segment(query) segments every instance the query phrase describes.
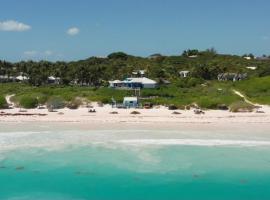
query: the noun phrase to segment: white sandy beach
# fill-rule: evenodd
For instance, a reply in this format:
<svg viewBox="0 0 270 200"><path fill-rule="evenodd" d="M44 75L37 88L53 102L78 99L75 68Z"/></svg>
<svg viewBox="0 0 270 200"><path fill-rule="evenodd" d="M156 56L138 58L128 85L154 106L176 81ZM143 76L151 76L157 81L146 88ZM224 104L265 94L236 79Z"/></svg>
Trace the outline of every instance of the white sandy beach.
<svg viewBox="0 0 270 200"><path fill-rule="evenodd" d="M270 124L270 106L262 106L261 110L265 113L250 112L246 113L233 113L228 111L214 110L209 110L205 111L205 114L199 115L194 114L194 110L177 110L180 114L172 114L176 111L167 110L169 109L164 107L149 109L136 109L141 114L135 115L130 113L135 110L135 109L120 109L112 108L109 104L102 107L94 106L96 113L89 113L87 108L80 108L76 110L64 109L57 110L56 112L50 112L46 109L30 109L22 113L19 108L17 108L6 110L0 110L2 114L0 117L0 122L64 122L93 123L117 123L121 122L132 123L155 123L160 124L177 123L184 123L188 124L193 123L209 123L220 124L243 123L254 123L261 124L259 123ZM12 115L17 113L26 114L42 114L45 116L32 115L34 116L16 116ZM117 112L119 114L110 114L113 112ZM5 115L10 113L11 115Z"/></svg>

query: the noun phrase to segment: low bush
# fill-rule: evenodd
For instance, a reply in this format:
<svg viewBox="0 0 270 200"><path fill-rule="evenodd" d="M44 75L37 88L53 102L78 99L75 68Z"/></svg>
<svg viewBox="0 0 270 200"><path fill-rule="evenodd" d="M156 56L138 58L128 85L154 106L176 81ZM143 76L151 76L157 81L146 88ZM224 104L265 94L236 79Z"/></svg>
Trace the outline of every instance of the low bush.
<svg viewBox="0 0 270 200"><path fill-rule="evenodd" d="M217 99L208 97L202 97L204 98L200 98L197 103L198 103L198 104L200 108L211 109L217 109L219 104L219 101Z"/></svg>
<svg viewBox="0 0 270 200"><path fill-rule="evenodd" d="M59 97L51 97L47 102L47 108L54 109L60 109L65 108L66 104L66 103L63 98Z"/></svg>
<svg viewBox="0 0 270 200"><path fill-rule="evenodd" d="M230 112L252 112L254 110L255 106L247 103L243 101L239 101L239 102L232 103L230 106Z"/></svg>
<svg viewBox="0 0 270 200"><path fill-rule="evenodd" d="M9 107L7 102L4 96L0 96L0 109L7 109Z"/></svg>
<svg viewBox="0 0 270 200"><path fill-rule="evenodd" d="M29 109L36 108L38 105L38 99L34 97L28 96L22 96L19 100L19 104L22 108Z"/></svg>
<svg viewBox="0 0 270 200"><path fill-rule="evenodd" d="M83 103L81 99L80 98L76 98L74 99L67 104L67 107L70 109L78 109Z"/></svg>

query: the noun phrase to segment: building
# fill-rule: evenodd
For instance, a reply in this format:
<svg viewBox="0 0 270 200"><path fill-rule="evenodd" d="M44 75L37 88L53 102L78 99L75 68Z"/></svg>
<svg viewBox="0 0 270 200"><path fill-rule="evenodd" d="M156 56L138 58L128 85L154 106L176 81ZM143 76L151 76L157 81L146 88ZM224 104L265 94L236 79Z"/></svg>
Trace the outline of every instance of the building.
<svg viewBox="0 0 270 200"><path fill-rule="evenodd" d="M7 75L0 75L0 81L1 83L14 82L15 81L15 77Z"/></svg>
<svg viewBox="0 0 270 200"><path fill-rule="evenodd" d="M191 55L187 57L191 58L197 58L199 56L197 55Z"/></svg>
<svg viewBox="0 0 270 200"><path fill-rule="evenodd" d="M250 66L245 68L248 68L246 69L252 70L256 70L258 68L255 66Z"/></svg>
<svg viewBox="0 0 270 200"><path fill-rule="evenodd" d="M135 108L139 106L138 98L136 97L125 97L123 101L123 106L126 108Z"/></svg>
<svg viewBox="0 0 270 200"><path fill-rule="evenodd" d="M54 84L59 85L60 83L60 78L58 77L50 76L50 78L49 76L47 80L48 84Z"/></svg>
<svg viewBox="0 0 270 200"><path fill-rule="evenodd" d="M179 74L182 78L187 78L189 76L190 72L191 71L180 71Z"/></svg>
<svg viewBox="0 0 270 200"><path fill-rule="evenodd" d="M133 71L132 74L134 77L145 77L145 70L140 70L136 71Z"/></svg>
<svg viewBox="0 0 270 200"><path fill-rule="evenodd" d="M247 60L252 60L252 57L250 56L244 56L246 57L242 57Z"/></svg>
<svg viewBox="0 0 270 200"><path fill-rule="evenodd" d="M236 73L222 73L218 75L218 80L221 81L234 81L232 82L240 81L248 78L246 77L248 76L247 73L242 74Z"/></svg>
<svg viewBox="0 0 270 200"><path fill-rule="evenodd" d="M156 88L157 86L157 82L153 80L149 79L145 77L140 77L142 78L128 78L122 81L118 80L112 81L109 82L109 87L114 88L134 89L139 88Z"/></svg>
<svg viewBox="0 0 270 200"><path fill-rule="evenodd" d="M18 82L26 82L30 79L26 76L22 75L18 76L16 78L17 83Z"/></svg>

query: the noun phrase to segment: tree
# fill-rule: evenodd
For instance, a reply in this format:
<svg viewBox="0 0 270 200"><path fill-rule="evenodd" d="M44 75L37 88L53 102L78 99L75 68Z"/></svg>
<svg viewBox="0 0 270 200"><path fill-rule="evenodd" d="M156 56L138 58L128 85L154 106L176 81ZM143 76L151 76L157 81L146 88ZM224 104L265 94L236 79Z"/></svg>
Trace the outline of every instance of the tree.
<svg viewBox="0 0 270 200"><path fill-rule="evenodd" d="M127 60L129 56L125 53L123 52L114 52L116 53L109 54L108 57L110 59L114 59Z"/></svg>
<svg viewBox="0 0 270 200"><path fill-rule="evenodd" d="M195 49L190 50L192 49L187 49L189 50L185 50L182 54L182 56L186 57L199 55L199 50Z"/></svg>

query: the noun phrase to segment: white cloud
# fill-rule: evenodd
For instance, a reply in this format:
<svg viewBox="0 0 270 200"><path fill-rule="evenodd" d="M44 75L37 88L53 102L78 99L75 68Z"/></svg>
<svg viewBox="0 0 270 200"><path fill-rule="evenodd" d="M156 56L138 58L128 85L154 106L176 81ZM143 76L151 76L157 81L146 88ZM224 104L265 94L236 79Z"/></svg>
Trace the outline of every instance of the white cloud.
<svg viewBox="0 0 270 200"><path fill-rule="evenodd" d="M36 51L26 51L23 53L24 55L25 56L33 57L37 55L39 53Z"/></svg>
<svg viewBox="0 0 270 200"><path fill-rule="evenodd" d="M31 29L31 26L30 26L26 24L22 23L12 20L8 20L6 21L1 22L0 20L0 31L10 31L19 32L26 31Z"/></svg>
<svg viewBox="0 0 270 200"><path fill-rule="evenodd" d="M75 36L75 35L79 34L80 31L79 28L75 27L73 27L67 30L67 34L71 36Z"/></svg>
<svg viewBox="0 0 270 200"><path fill-rule="evenodd" d="M53 55L53 52L49 50L48 50L43 53L47 56L49 56Z"/></svg>
<svg viewBox="0 0 270 200"><path fill-rule="evenodd" d="M37 60L50 58L58 56L52 51L50 50L43 51L39 51L31 50L32 51L27 51L23 52L23 56L28 59L33 59Z"/></svg>
<svg viewBox="0 0 270 200"><path fill-rule="evenodd" d="M269 37L267 36L262 36L262 40L269 40Z"/></svg>

